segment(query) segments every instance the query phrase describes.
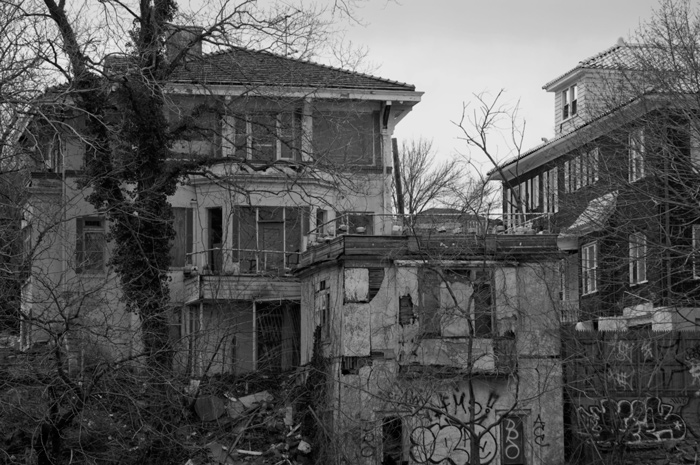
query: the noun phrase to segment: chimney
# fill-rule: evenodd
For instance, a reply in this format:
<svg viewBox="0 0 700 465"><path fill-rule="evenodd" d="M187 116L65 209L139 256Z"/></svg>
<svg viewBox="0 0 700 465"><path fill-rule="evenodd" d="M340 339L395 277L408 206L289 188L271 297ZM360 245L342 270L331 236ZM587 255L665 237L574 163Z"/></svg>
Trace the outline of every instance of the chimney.
<svg viewBox="0 0 700 465"><path fill-rule="evenodd" d="M198 26L184 26L170 25L166 34L166 57L168 61L174 60L182 50L186 48L192 41L196 40L195 44L189 49L185 57L185 61L202 57L202 44L201 40L197 40L199 35L203 32L203 28Z"/></svg>

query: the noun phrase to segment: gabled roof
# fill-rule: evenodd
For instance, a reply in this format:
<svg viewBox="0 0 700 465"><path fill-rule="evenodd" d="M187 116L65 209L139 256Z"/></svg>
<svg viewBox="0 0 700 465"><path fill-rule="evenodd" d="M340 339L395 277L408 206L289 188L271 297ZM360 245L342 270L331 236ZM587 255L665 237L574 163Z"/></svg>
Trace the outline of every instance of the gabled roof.
<svg viewBox="0 0 700 465"><path fill-rule="evenodd" d="M264 51L256 51L238 47L232 47L227 50L205 55L201 58L192 59L176 69L169 80L175 83L249 85L285 87L338 88L349 89L414 91L416 86L307 61L277 55Z"/></svg>
<svg viewBox="0 0 700 465"><path fill-rule="evenodd" d="M575 73L581 70L591 69L626 70L637 69L639 65L638 60L639 54L638 50L644 46L637 44L629 44L621 42L606 50L579 62L578 65L561 75L545 84L542 89L548 90Z"/></svg>

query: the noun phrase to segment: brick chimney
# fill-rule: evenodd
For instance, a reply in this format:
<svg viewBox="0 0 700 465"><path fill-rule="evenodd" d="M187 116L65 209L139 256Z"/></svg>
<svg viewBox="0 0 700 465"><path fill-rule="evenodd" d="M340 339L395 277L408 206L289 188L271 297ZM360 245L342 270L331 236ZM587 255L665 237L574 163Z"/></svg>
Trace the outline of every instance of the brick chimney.
<svg viewBox="0 0 700 465"><path fill-rule="evenodd" d="M184 26L170 25L166 34L166 57L168 61L175 59L180 52L191 42L196 39L203 32L203 28L198 26ZM185 57L185 60L189 60L202 57L202 44L201 40L197 40L197 42L190 48Z"/></svg>

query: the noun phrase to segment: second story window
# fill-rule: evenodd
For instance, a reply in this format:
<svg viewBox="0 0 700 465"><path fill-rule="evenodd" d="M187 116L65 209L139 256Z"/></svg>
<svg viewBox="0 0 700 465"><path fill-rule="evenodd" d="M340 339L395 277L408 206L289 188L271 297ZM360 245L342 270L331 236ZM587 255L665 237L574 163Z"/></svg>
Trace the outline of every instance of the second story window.
<svg viewBox="0 0 700 465"><path fill-rule="evenodd" d="M562 91L562 119L566 120L567 119L577 114L577 87L575 84L570 87Z"/></svg>
<svg viewBox="0 0 700 465"><path fill-rule="evenodd" d="M97 217L85 217L76 219L76 273L103 273L106 261L105 245L106 247L104 219Z"/></svg>
<svg viewBox="0 0 700 465"><path fill-rule="evenodd" d="M630 284L634 285L643 283L647 281L646 265L647 243L646 236L641 233L634 233L629 236L629 276Z"/></svg>
<svg viewBox="0 0 700 465"><path fill-rule="evenodd" d="M583 187L594 184L599 178L599 149L595 148L586 153L580 154L572 158L564 163L564 176L565 184L564 189L567 193L575 191Z"/></svg>
<svg viewBox="0 0 700 465"><path fill-rule="evenodd" d="M554 213L558 212L558 170L556 166L551 169L543 173L542 178L543 209L543 212L548 213Z"/></svg>
<svg viewBox="0 0 700 465"><path fill-rule="evenodd" d="M223 117L221 140L223 157L237 157L255 161L270 162L278 159L295 160L300 159L300 136L301 118L297 113L290 113L261 112L247 115Z"/></svg>
<svg viewBox="0 0 700 465"><path fill-rule="evenodd" d="M592 242L581 247L581 287L583 296L597 291L597 279L598 257L598 246L596 242Z"/></svg>
<svg viewBox="0 0 700 465"><path fill-rule="evenodd" d="M645 145L644 128L638 128L629 133L629 181L633 182L644 177L645 173L644 159L645 151Z"/></svg>

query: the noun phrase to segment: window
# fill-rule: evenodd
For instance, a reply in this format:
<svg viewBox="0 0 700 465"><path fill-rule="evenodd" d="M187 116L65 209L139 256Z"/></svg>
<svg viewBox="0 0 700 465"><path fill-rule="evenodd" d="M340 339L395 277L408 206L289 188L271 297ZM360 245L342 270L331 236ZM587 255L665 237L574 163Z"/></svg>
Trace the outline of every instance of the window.
<svg viewBox="0 0 700 465"><path fill-rule="evenodd" d="M581 251L581 263L582 275L581 282L583 295L592 293L597 291L597 278L598 256L598 247L596 242L595 242L582 246Z"/></svg>
<svg viewBox="0 0 700 465"><path fill-rule="evenodd" d="M501 450L502 458L501 463L504 465L526 465L526 450L525 433L524 424L527 418L526 415L518 415L510 414L504 417L501 426L501 435L502 441Z"/></svg>
<svg viewBox="0 0 700 465"><path fill-rule="evenodd" d="M493 328L493 297L492 274L490 270L475 269L467 270L446 270L442 272L442 277L434 270L423 268L418 273L419 289L419 306L418 319L423 337L465 337L470 335L469 327L473 327L473 333L475 337L487 338L492 336Z"/></svg>
<svg viewBox="0 0 700 465"><path fill-rule="evenodd" d="M103 218L91 217L85 217L76 219L76 273L100 273L104 272L105 262L105 227Z"/></svg>
<svg viewBox="0 0 700 465"><path fill-rule="evenodd" d="M557 166L545 172L544 171L542 180L543 202L543 211L546 213L554 213L558 212L558 173Z"/></svg>
<svg viewBox="0 0 700 465"><path fill-rule="evenodd" d="M700 279L700 224L692 225L692 251L693 271L693 275L694 279Z"/></svg>
<svg viewBox="0 0 700 465"><path fill-rule="evenodd" d="M645 142L644 137L644 128L637 128L630 133L629 138L629 181L633 182L644 177L644 173L645 169L644 164Z"/></svg>
<svg viewBox="0 0 700 465"><path fill-rule="evenodd" d="M577 85L573 85L562 92L562 116L564 120L577 114Z"/></svg>
<svg viewBox="0 0 700 465"><path fill-rule="evenodd" d="M641 233L635 233L629 236L629 274L630 284L638 284L646 282L647 278L646 273L646 256L647 248L645 235Z"/></svg>
<svg viewBox="0 0 700 465"><path fill-rule="evenodd" d="M266 272L286 274L297 265L301 248L302 236L309 233L309 209L304 207L240 207L233 210L232 217L232 240L233 248L231 252L231 257L234 262L238 262L240 272L244 274L252 274Z"/></svg>
<svg viewBox="0 0 700 465"><path fill-rule="evenodd" d="M599 158L599 149L597 147L589 151L589 152L577 155L564 163L565 181L564 191L568 193L575 191L583 187L594 184L599 178L599 170L598 166Z"/></svg>
<svg viewBox="0 0 700 465"><path fill-rule="evenodd" d="M325 164L373 165L375 161L375 154L380 154L379 113L347 112L318 112L313 114L313 150L315 161Z"/></svg>
<svg viewBox="0 0 700 465"><path fill-rule="evenodd" d="M262 112L248 115L234 116L225 116L222 121L222 156L227 157L234 156L255 161L271 162L277 159L300 160L300 136L301 118L299 113L289 113Z"/></svg>

